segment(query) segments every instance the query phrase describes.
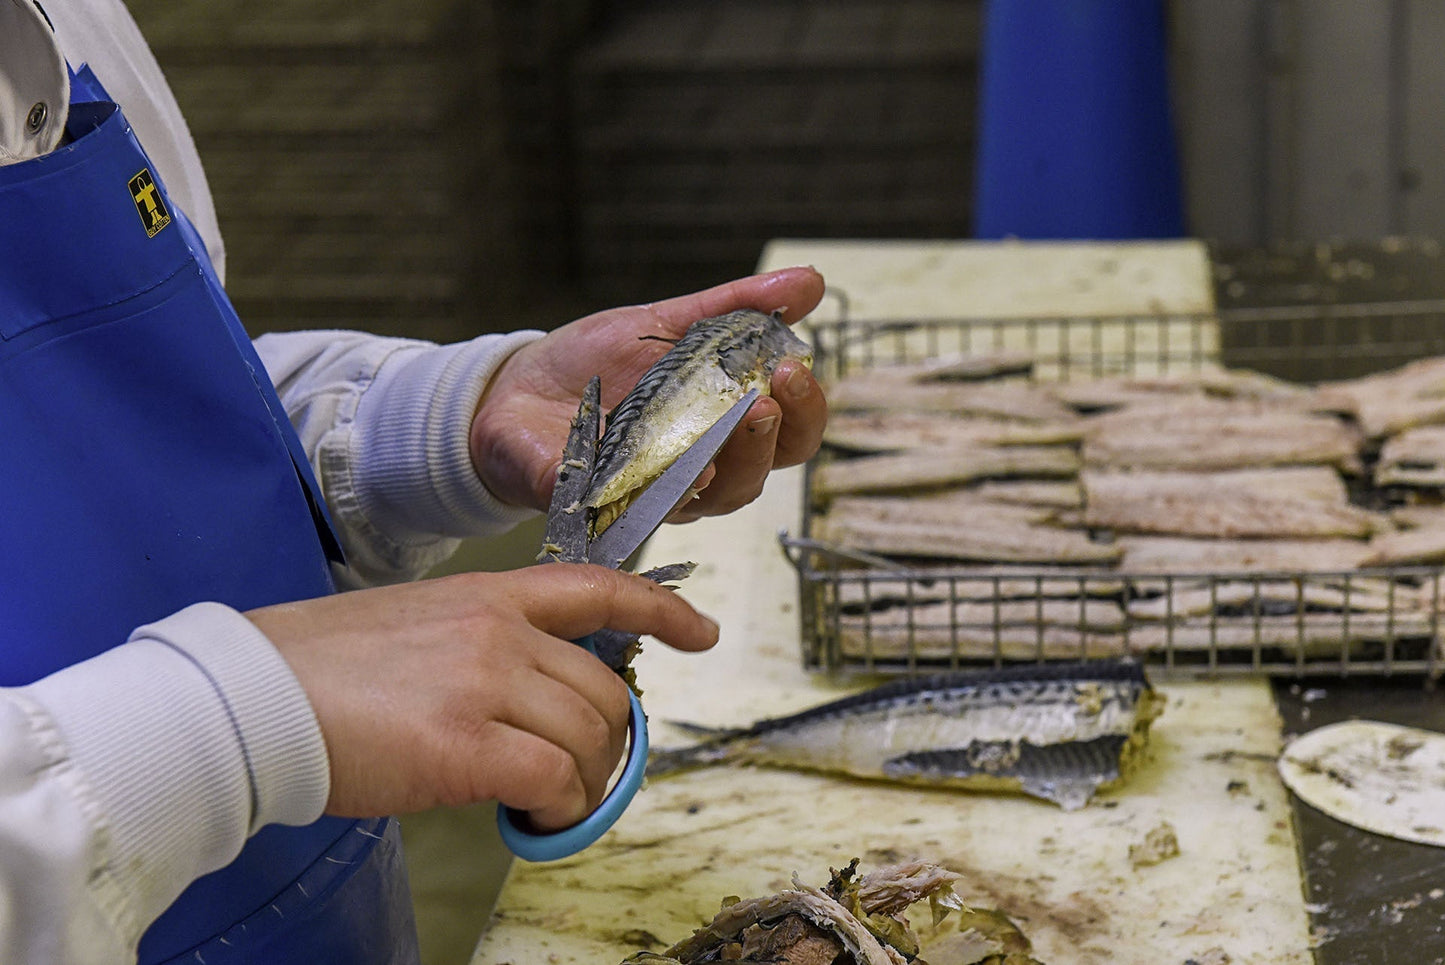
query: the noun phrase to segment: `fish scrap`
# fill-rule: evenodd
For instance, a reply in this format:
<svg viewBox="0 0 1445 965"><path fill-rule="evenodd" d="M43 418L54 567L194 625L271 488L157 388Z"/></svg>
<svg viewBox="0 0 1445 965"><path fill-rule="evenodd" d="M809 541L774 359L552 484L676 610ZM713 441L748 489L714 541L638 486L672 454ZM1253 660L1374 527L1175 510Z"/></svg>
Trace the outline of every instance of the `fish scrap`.
<svg viewBox="0 0 1445 965"><path fill-rule="evenodd" d="M1162 712L1164 700L1150 685L1141 665L1127 660L1101 660L1070 663L1036 664L901 679L788 716L760 720L747 727L718 731L694 746L653 750L648 767L649 778L695 767L723 764L754 764L937 787L1018 792L1074 810L1085 806L1097 792L1122 784L1138 765L1146 746L1150 724Z"/></svg>
<svg viewBox="0 0 1445 965"><path fill-rule="evenodd" d="M791 888L772 895L748 899L726 899L714 920L661 954L641 951L627 958L622 965L694 965L723 961L770 963L776 965L924 965L921 944L905 913L912 905L928 901L935 926L953 911L963 917L957 934L950 937L947 960L955 965L1040 965L1029 954L1032 945L1018 928L1000 912L966 908L952 889L960 875L924 861L903 862L858 877L856 858L841 870L832 870L828 884L821 889L805 883L794 873Z"/></svg>

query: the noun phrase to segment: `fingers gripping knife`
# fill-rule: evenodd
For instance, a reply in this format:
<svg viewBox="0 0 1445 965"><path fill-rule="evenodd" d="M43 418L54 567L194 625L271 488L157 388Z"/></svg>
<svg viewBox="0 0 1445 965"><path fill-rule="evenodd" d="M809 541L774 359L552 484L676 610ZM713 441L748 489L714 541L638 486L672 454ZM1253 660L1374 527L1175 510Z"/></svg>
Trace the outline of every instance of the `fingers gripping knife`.
<svg viewBox="0 0 1445 965"><path fill-rule="evenodd" d="M543 558L563 562L590 562L617 570L659 526L663 520L688 494L692 484L716 455L760 393L755 389L746 394L628 506L622 514L596 538L590 538L587 514L579 504L593 471L599 435L600 379L594 378L588 385L568 440L549 511ZM532 861L549 861L569 856L592 844L615 823L641 786L648 755L647 721L636 693L631 693L630 745L622 773L599 807L579 824L550 834L529 831L525 814L504 806L498 808L498 823L503 841L516 856ZM575 642L595 655L599 642L608 631L601 631Z"/></svg>

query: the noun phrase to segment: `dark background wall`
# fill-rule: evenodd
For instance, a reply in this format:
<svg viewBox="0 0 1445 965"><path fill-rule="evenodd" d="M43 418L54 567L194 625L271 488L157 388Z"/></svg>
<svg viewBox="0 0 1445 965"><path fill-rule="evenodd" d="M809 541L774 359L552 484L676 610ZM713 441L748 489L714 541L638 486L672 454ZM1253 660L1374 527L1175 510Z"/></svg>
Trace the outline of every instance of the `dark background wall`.
<svg viewBox="0 0 1445 965"><path fill-rule="evenodd" d="M1211 0L1207 3L1173 0L1177 104L1193 233L1233 244L1376 239L1390 235L1440 238L1445 232L1445 63L1439 54L1445 41L1445 5L1435 0Z"/></svg>
<svg viewBox="0 0 1445 965"><path fill-rule="evenodd" d="M231 292L252 331L337 325L442 339L525 324L553 325L588 310L682 292L747 272L769 237L967 237L970 232L981 0L245 0L224 6L192 0L130 0L190 119L210 176L231 255ZM1173 88L1190 234L1233 246L1445 234L1445 168L1437 161L1445 134L1445 78L1435 54L1445 33L1445 7L1430 0L1338 4L1330 0L1163 0L1170 11Z"/></svg>
<svg viewBox="0 0 1445 965"><path fill-rule="evenodd" d="M192 0L131 0L189 119L212 184L229 251L229 290L252 332L301 327L346 327L440 339L526 324L549 325L607 305L659 298L749 272L765 240L781 235L825 237L956 237L968 233L979 1L975 0L736 0L730 3L579 0L417 0L259 0L219 6Z"/></svg>

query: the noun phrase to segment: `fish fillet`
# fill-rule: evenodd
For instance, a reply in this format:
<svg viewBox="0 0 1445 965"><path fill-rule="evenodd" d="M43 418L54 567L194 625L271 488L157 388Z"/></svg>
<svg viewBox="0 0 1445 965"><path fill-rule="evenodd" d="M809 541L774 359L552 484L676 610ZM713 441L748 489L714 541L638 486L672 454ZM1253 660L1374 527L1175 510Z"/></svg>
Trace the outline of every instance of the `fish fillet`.
<svg viewBox="0 0 1445 965"><path fill-rule="evenodd" d="M1199 371L1151 377L1121 377L1071 380L1059 383L1051 388L1057 398L1074 408L1092 411L1114 409L1141 403L1154 403L1168 398L1197 400L1208 399L1241 399L1268 400L1271 405L1287 408L1301 408L1310 404L1313 394L1309 388L1261 373L1243 369L1204 368Z"/></svg>
<svg viewBox="0 0 1445 965"><path fill-rule="evenodd" d="M1412 427L1445 422L1445 355L1415 361L1395 369L1358 378L1320 384L1316 396L1316 406L1323 410L1333 409L1350 413L1356 418L1366 434L1372 438L1380 438Z"/></svg>
<svg viewBox="0 0 1445 965"><path fill-rule="evenodd" d="M1085 492L1084 524L1118 533L1146 533L1219 538L1365 537L1388 524L1380 517L1343 501L1315 498L1314 494L1257 485L1257 479L1239 474L1087 472L1081 476ZM1289 477L1281 476L1280 483L1288 483Z"/></svg>
<svg viewBox="0 0 1445 965"><path fill-rule="evenodd" d="M1068 422L1076 417L1076 413L1053 397L1044 389L1027 382L1003 383L911 383L865 373L845 377L825 387L830 409L836 412L875 410L986 416L1044 423Z"/></svg>
<svg viewBox="0 0 1445 965"><path fill-rule="evenodd" d="M1078 424L1069 422L1045 423L928 413L841 412L830 416L822 441L833 448L855 452L882 452L926 448L974 448L980 446L1050 445L1075 442L1082 438L1082 429Z"/></svg>
<svg viewBox="0 0 1445 965"><path fill-rule="evenodd" d="M1377 486L1402 485L1425 487L1445 487L1445 426L1424 426L1406 430L1387 439L1382 446L1375 472L1375 481Z"/></svg>
<svg viewBox="0 0 1445 965"><path fill-rule="evenodd" d="M1445 563L1445 527L1437 528L1420 528L1380 534L1370 540L1367 552L1359 564L1365 567L1403 566Z"/></svg>
<svg viewBox="0 0 1445 965"><path fill-rule="evenodd" d="M956 659L1023 661L1046 660L1076 660L1123 657L1129 653L1123 633L1035 623L1025 624L1001 624L997 627L928 625L920 626L885 626L874 628L866 617L842 616L836 619L837 642L841 654L855 661L934 660L950 661Z"/></svg>
<svg viewBox="0 0 1445 965"><path fill-rule="evenodd" d="M846 612L907 604L912 605L951 600L1067 599L1076 601L1081 596L1112 597L1124 592L1126 583L1104 570L1084 574L1070 569L1070 575L1050 576L1048 566L962 566L956 565L909 566L907 578L865 574L851 580L848 573L840 573L836 583L836 604Z"/></svg>
<svg viewBox="0 0 1445 965"><path fill-rule="evenodd" d="M1154 405L1133 407L1087 420L1082 457L1088 465L1127 468L1209 470L1313 464L1355 469L1359 465L1360 433L1341 420L1328 416L1212 401L1207 401L1180 412Z"/></svg>
<svg viewBox="0 0 1445 965"><path fill-rule="evenodd" d="M1392 596L1385 580L1352 580L1348 590L1340 586L1312 582L1269 580L1246 581L1218 580L1206 585L1194 583L1172 586L1168 592L1147 598L1130 600L1126 606L1129 617L1144 620L1177 620L1214 613L1223 614L1241 611L1247 616L1253 613L1279 615L1322 610L1384 613L1405 603L1403 596Z"/></svg>
<svg viewBox="0 0 1445 965"><path fill-rule="evenodd" d="M1073 450L1065 446L1026 446L992 447L981 446L965 450L936 451L928 448L821 463L813 474L815 491L823 495L936 488L989 478L1028 477L1068 477L1078 473L1079 461Z"/></svg>
<svg viewBox="0 0 1445 965"><path fill-rule="evenodd" d="M1053 507L998 502L977 497L967 490L952 490L939 494L930 494L917 497L880 495L862 496L841 496L833 500L828 507L828 519L836 525L853 522L910 523L936 523L954 526L968 526L982 521L1032 524L1048 522L1057 512Z"/></svg>
<svg viewBox="0 0 1445 965"><path fill-rule="evenodd" d="M865 370L869 378L892 379L903 382L951 382L993 379L1005 376L1032 375L1037 361L1032 353L1001 350L990 353L959 353L931 356L917 361L873 364Z"/></svg>
<svg viewBox="0 0 1445 965"><path fill-rule="evenodd" d="M1275 571L1282 572L1297 571L1338 572L1356 569L1369 552L1366 542L1350 539L1289 540L1253 540L1151 536L1119 536L1116 542L1123 552L1119 571L1132 574L1188 573L1221 573Z"/></svg>
<svg viewBox="0 0 1445 965"><path fill-rule="evenodd" d="M1086 533L1049 526L984 519L952 525L926 522L890 522L857 519L835 522L826 517L815 523L815 532L822 541L870 553L892 556L1021 563L1112 563L1122 557L1122 549L1112 544L1093 541Z"/></svg>

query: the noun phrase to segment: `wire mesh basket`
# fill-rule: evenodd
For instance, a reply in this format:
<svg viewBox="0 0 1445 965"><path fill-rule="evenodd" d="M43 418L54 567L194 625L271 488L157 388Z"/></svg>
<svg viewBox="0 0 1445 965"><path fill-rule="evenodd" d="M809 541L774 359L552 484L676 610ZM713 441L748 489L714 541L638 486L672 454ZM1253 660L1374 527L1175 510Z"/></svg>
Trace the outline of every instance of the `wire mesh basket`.
<svg viewBox="0 0 1445 965"><path fill-rule="evenodd" d="M1160 560L1145 569L1046 562L1023 565L974 558L964 562L884 554L819 537L829 500L818 493L819 474L841 456L826 449L809 467L800 530L779 537L800 579L803 661L808 668L845 673L910 673L1005 663L1130 656L1174 678L1256 675L1422 675L1432 681L1440 675L1441 566L1341 564L1324 551L1306 565L1269 566L1266 560L1219 559L1206 566ZM845 296L833 291L837 318L809 323L816 371L825 384L880 366L916 363L948 355L991 356L1027 355L1032 363L1025 380L1036 383L1183 375L1237 368L1303 381L1351 378L1445 352L1445 303L1422 302L1192 315L1003 319L853 319ZM1350 483L1351 500L1381 514L1405 499L1445 504L1442 489L1363 491L1358 478ZM1088 538L1108 541L1114 534L1090 532Z"/></svg>

